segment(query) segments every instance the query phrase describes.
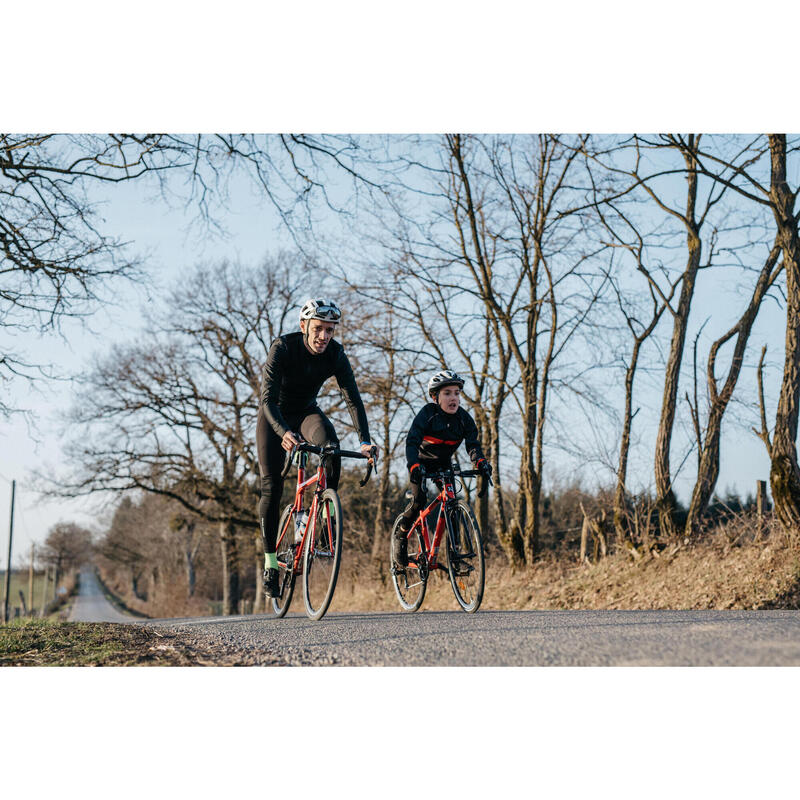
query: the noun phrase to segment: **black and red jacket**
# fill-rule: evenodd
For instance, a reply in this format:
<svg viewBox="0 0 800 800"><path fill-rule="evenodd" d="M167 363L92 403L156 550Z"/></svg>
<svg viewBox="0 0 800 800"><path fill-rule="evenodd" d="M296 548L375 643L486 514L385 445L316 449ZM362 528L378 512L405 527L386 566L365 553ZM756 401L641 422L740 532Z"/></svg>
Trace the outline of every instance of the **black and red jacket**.
<svg viewBox="0 0 800 800"><path fill-rule="evenodd" d="M451 457L463 441L473 464L477 465L484 458L478 438L477 426L469 413L460 407L454 414L447 414L437 403L427 403L413 421L406 440L406 451L407 465L410 470L417 462L426 468L443 468L449 465Z"/></svg>

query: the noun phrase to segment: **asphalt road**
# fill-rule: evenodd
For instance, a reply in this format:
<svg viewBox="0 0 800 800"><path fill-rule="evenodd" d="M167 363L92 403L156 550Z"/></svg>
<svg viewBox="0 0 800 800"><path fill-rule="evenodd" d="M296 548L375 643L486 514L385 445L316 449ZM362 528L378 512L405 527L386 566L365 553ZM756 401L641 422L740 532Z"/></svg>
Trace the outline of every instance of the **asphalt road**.
<svg viewBox="0 0 800 800"><path fill-rule="evenodd" d="M501 666L637 666L652 665L669 666L800 665L800 611L482 611L477 613L420 611L415 614L389 613L331 613L318 623L292 613L281 621L263 615L188 620L157 620L144 623L168 629L183 640L228 657L235 663L286 665Z"/></svg>
<svg viewBox="0 0 800 800"><path fill-rule="evenodd" d="M93 571L89 569L81 569L80 576L79 593L74 601L69 618L70 621L94 622L133 622L134 618L117 610L105 597Z"/></svg>
<svg viewBox="0 0 800 800"><path fill-rule="evenodd" d="M290 614L281 621L265 615L142 621L120 612L107 601L91 569L81 571L80 589L69 618L73 621L136 623L165 629L183 641L219 655L220 662L273 665L496 666L683 666L769 666L800 665L800 611L481 611L472 616L459 611L403 613L331 613L317 623L300 614Z"/></svg>

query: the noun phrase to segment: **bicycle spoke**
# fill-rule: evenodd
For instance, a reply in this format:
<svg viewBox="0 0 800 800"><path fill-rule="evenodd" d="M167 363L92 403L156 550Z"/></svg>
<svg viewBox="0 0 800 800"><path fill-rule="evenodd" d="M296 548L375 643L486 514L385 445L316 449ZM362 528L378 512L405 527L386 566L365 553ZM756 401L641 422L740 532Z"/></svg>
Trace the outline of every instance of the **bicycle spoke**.
<svg viewBox="0 0 800 800"><path fill-rule="evenodd" d="M293 568L296 551L294 543L294 515L292 506L287 506L281 517L278 528L280 539L278 543L276 555L280 571L280 597L270 599L273 612L279 618L285 616L289 608L293 594L296 576Z"/></svg>
<svg viewBox="0 0 800 800"><path fill-rule="evenodd" d="M426 591L427 563L424 551L424 545L418 528L413 528L408 538L408 565L403 569L396 567L392 567L392 581L401 607L406 611L416 611L421 605ZM395 521L393 528L392 538L402 522L402 516Z"/></svg>
<svg viewBox="0 0 800 800"><path fill-rule="evenodd" d="M451 530L448 535L448 572L455 597L461 607L469 613L474 613L480 605L483 596L485 567L480 532L470 507L462 501L454 509L451 519Z"/></svg>
<svg viewBox="0 0 800 800"><path fill-rule="evenodd" d="M313 619L319 619L325 614L331 602L336 583L341 556L342 540L341 508L338 497L333 490L327 489L322 493L317 508L313 534L307 537L304 565L304 597L307 614Z"/></svg>

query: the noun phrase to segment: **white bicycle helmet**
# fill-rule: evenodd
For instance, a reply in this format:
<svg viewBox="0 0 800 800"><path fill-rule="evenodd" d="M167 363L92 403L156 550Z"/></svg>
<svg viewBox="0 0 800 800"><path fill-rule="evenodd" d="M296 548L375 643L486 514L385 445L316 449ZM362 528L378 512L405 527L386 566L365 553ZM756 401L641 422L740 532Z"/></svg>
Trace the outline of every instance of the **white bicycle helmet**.
<svg viewBox="0 0 800 800"><path fill-rule="evenodd" d="M337 305L333 301L321 299L309 299L304 304L300 312L300 320L316 319L334 323L338 323L341 318L341 312Z"/></svg>
<svg viewBox="0 0 800 800"><path fill-rule="evenodd" d="M464 380L458 374L451 370L443 370L433 375L429 380L427 386L428 393L432 398L441 389L447 386L455 385L462 389L464 385Z"/></svg>

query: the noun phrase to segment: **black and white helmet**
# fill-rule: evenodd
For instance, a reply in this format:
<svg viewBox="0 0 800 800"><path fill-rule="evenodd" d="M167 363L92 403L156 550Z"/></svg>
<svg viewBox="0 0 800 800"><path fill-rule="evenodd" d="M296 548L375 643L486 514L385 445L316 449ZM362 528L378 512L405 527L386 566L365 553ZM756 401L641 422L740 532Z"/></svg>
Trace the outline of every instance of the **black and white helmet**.
<svg viewBox="0 0 800 800"><path fill-rule="evenodd" d="M443 370L433 375L429 380L427 386L428 393L431 397L435 397L437 392L444 387L455 385L462 389L464 385L464 380L458 374L451 370Z"/></svg>
<svg viewBox="0 0 800 800"><path fill-rule="evenodd" d="M318 319L329 322L338 323L341 318L341 312L337 305L332 300L318 299L309 299L303 304L300 314L300 320Z"/></svg>

